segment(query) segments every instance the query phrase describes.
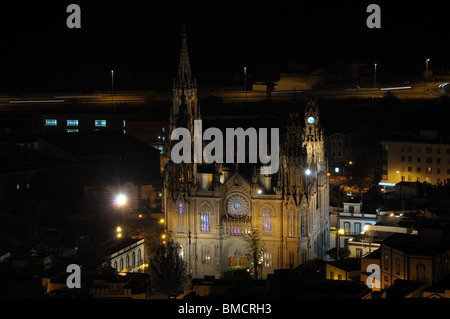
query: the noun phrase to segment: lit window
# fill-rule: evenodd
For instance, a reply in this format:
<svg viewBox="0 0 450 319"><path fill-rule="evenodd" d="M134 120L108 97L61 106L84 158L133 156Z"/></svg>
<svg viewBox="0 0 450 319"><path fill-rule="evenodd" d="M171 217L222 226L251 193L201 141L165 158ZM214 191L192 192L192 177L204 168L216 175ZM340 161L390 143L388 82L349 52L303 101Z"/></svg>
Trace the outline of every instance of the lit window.
<svg viewBox="0 0 450 319"><path fill-rule="evenodd" d="M79 129L66 129L66 132L69 133L75 133L79 132Z"/></svg>
<svg viewBox="0 0 450 319"><path fill-rule="evenodd" d="M57 119L45 119L45 126L57 126Z"/></svg>
<svg viewBox="0 0 450 319"><path fill-rule="evenodd" d="M180 202L178 206L178 227L177 232L180 233L184 233L185 216L184 215L184 205Z"/></svg>
<svg viewBox="0 0 450 319"><path fill-rule="evenodd" d="M78 120L69 120L68 118L67 122L67 126L77 126L79 125Z"/></svg>
<svg viewBox="0 0 450 319"><path fill-rule="evenodd" d="M203 245L201 251L201 255L202 263L207 264L210 262L211 257L210 250L210 246L208 245Z"/></svg>
<svg viewBox="0 0 450 319"><path fill-rule="evenodd" d="M271 235L273 230L272 211L270 207L266 206L263 210L263 234L266 235Z"/></svg>
<svg viewBox="0 0 450 319"><path fill-rule="evenodd" d="M263 257L263 263L264 267L272 267L272 253L270 252L264 252Z"/></svg>
<svg viewBox="0 0 450 319"><path fill-rule="evenodd" d="M208 205L204 205L201 207L200 214L200 231L203 232L210 232L211 212L211 210L209 206Z"/></svg>
<svg viewBox="0 0 450 319"><path fill-rule="evenodd" d="M95 127L106 127L106 120L95 120Z"/></svg>
<svg viewBox="0 0 450 319"><path fill-rule="evenodd" d="M126 120L123 120L123 127L126 127Z"/></svg>

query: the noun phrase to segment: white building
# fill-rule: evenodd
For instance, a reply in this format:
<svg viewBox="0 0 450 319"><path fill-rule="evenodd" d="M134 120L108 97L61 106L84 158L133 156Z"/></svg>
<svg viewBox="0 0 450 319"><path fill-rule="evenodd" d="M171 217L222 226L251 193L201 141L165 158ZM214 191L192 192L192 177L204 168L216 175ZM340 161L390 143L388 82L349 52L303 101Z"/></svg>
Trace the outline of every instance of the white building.
<svg viewBox="0 0 450 319"><path fill-rule="evenodd" d="M146 266L145 257L145 244L144 239L124 239L119 241L110 251L111 251L107 256L107 261L105 262L105 266L109 266L115 269L117 273L139 272L143 272Z"/></svg>

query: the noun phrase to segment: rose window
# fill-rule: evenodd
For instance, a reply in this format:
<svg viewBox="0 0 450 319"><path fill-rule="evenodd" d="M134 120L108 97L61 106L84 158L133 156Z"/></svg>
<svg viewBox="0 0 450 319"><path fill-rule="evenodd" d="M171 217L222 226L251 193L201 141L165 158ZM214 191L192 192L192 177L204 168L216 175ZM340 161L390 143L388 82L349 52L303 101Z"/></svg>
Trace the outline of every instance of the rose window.
<svg viewBox="0 0 450 319"><path fill-rule="evenodd" d="M244 196L239 194L234 194L236 195L231 195L227 200L227 211L230 216L237 218L245 217L248 214L249 210L249 203L248 199Z"/></svg>

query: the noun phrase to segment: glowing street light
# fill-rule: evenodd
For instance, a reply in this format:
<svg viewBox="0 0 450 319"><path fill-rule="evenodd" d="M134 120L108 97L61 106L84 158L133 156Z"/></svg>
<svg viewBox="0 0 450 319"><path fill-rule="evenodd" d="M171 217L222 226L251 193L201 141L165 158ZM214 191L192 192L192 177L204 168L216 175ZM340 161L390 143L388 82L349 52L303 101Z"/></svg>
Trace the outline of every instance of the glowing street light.
<svg viewBox="0 0 450 319"><path fill-rule="evenodd" d="M115 203L119 206L121 206L125 205L127 201L127 197L123 194L118 194L120 195L117 195L115 199Z"/></svg>
<svg viewBox="0 0 450 319"><path fill-rule="evenodd" d="M305 174L308 176L310 176L312 172L311 169L310 170L309 168L305 170Z"/></svg>

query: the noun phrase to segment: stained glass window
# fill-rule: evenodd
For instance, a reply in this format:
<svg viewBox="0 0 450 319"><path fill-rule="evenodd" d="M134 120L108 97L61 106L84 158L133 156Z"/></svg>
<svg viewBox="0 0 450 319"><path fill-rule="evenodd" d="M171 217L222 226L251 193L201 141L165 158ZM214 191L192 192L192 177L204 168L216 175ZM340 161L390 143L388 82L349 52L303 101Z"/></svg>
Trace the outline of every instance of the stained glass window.
<svg viewBox="0 0 450 319"><path fill-rule="evenodd" d="M211 210L209 205L203 205L200 210L200 231L203 232L210 232L211 214Z"/></svg>
<svg viewBox="0 0 450 319"><path fill-rule="evenodd" d="M269 206L265 206L263 210L263 234L266 235L271 235L273 230L272 211L272 210Z"/></svg>
<svg viewBox="0 0 450 319"><path fill-rule="evenodd" d="M184 222L185 218L184 213L184 205L180 202L178 206L178 227L177 232L180 233L184 233Z"/></svg>
<svg viewBox="0 0 450 319"><path fill-rule="evenodd" d="M248 199L244 196L239 194L234 194L229 197L227 201L227 210L229 215L233 217L240 218L244 217L248 214L249 210L249 203Z"/></svg>

